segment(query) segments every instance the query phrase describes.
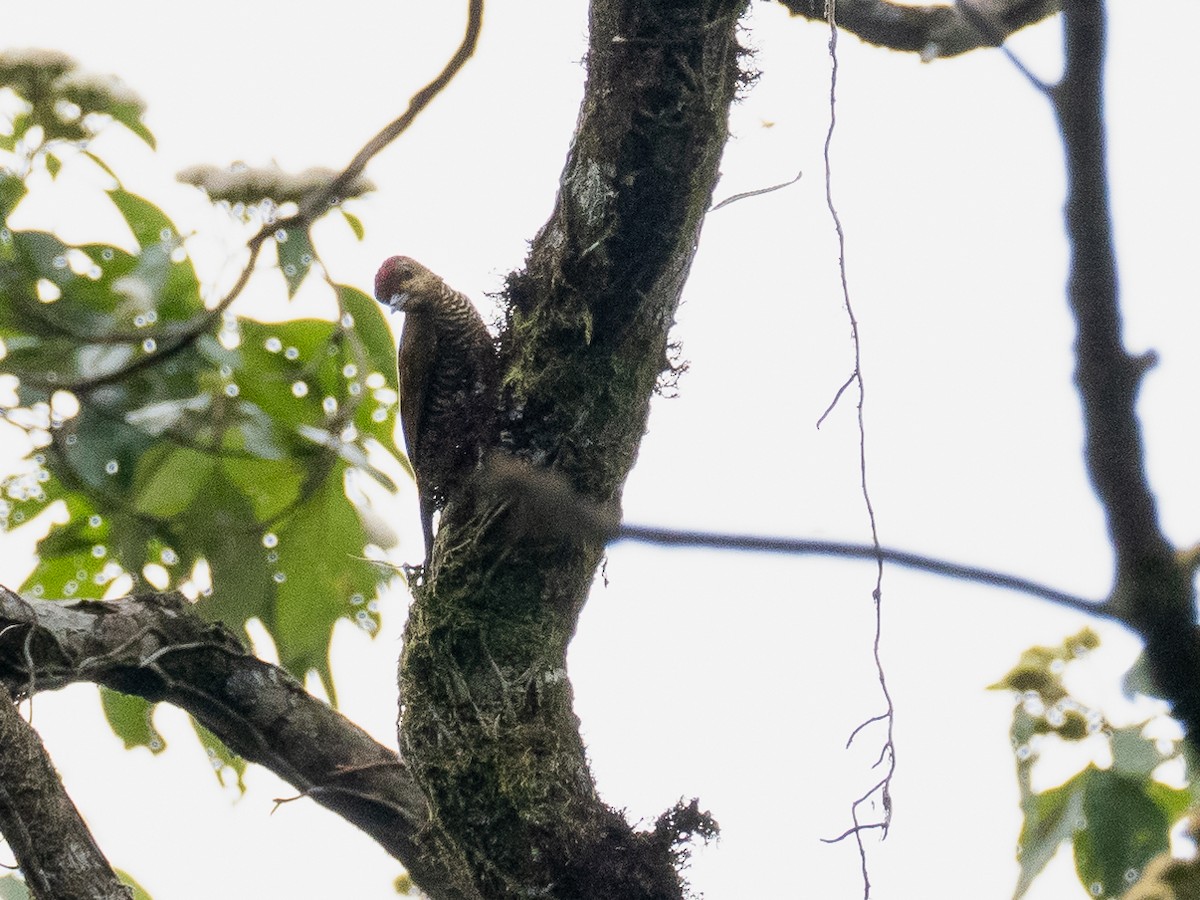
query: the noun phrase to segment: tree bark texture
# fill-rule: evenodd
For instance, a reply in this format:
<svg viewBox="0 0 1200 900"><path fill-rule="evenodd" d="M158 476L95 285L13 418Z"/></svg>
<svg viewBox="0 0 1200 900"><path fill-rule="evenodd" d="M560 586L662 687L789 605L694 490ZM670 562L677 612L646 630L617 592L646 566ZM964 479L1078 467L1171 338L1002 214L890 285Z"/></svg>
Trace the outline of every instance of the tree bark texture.
<svg viewBox="0 0 1200 900"><path fill-rule="evenodd" d="M1065 218L1071 250L1067 295L1076 326L1076 381L1084 413L1086 469L1104 511L1116 563L1116 582L1109 608L1141 635L1155 685L1172 704L1172 714L1180 720L1193 747L1200 747L1200 691L1196 688L1200 666L1200 634L1196 631L1194 565L1180 559L1163 531L1146 469L1141 424L1135 407L1142 378L1154 355L1134 356L1125 350L1109 196L1103 106L1103 84L1106 26L1104 6L1092 0L1064 0L1065 69L1061 82L1050 91L1064 144L1067 175Z"/></svg>
<svg viewBox="0 0 1200 900"><path fill-rule="evenodd" d="M508 454L568 484L583 504L612 508L634 461L657 379L666 366L667 336L692 260L727 136L728 110L742 78L735 28L745 0L696 0L649 3L644 0L597 0L592 6L585 96L554 212L533 243L526 268L508 279L508 318L502 334L503 384L499 445ZM603 551L603 536L586 527L539 527L516 514L513 498L483 489L478 479L444 510L432 562L415 591L400 669L402 754L431 804L433 830L465 856L479 890L487 897L662 898L683 896L677 868L680 842L695 832L709 837L716 826L694 803L666 812L653 832L639 834L598 798L572 708L565 653Z"/></svg>
<svg viewBox="0 0 1200 900"><path fill-rule="evenodd" d="M256 659L228 629L202 620L180 594L147 594L106 602L25 600L0 586L0 686L20 698L85 680L155 702L168 702L187 711L241 757L265 766L309 797L363 830L409 870L435 900L476 900L478 896L454 853L427 841L428 807L404 762L277 667ZM16 854L28 880L71 877L81 855L60 852L46 834L63 841L75 833L62 824L71 809L58 813L50 800L31 805L29 784L36 780L49 798L62 788L53 772L34 758L41 745L12 709L7 726L0 720L0 832L17 851L25 834L37 835L31 846L45 849L38 858ZM73 841L81 847L90 837L80 821L82 836ZM0 713L8 699L0 695ZM76 896L59 892L47 896Z"/></svg>
<svg viewBox="0 0 1200 900"><path fill-rule="evenodd" d="M120 882L102 854L65 790L36 732L19 714L9 689L4 685L0 690L0 772L5 773L0 788L0 830L17 861L31 895L38 900L129 900L133 891Z"/></svg>
<svg viewBox="0 0 1200 900"><path fill-rule="evenodd" d="M997 46L1013 33L1057 13L1061 7L1061 0L961 0L953 4L914 5L877 0L837 0L833 4L823 0L779 0L793 15L827 22L831 5L838 26L867 43L899 51L920 53L925 60L957 56L982 47ZM981 20L987 24L982 29L977 25Z"/></svg>

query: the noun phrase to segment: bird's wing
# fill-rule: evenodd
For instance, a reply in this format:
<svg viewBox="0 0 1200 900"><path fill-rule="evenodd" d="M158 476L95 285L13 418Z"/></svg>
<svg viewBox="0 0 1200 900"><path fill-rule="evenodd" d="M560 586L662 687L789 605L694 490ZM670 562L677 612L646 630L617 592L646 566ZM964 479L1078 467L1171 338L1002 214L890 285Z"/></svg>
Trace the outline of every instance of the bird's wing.
<svg viewBox="0 0 1200 900"><path fill-rule="evenodd" d="M398 373L401 423L409 459L415 469L424 462L416 457L420 455L419 443L425 404L437 350L437 338L434 323L426 316L409 313L406 317L398 352Z"/></svg>

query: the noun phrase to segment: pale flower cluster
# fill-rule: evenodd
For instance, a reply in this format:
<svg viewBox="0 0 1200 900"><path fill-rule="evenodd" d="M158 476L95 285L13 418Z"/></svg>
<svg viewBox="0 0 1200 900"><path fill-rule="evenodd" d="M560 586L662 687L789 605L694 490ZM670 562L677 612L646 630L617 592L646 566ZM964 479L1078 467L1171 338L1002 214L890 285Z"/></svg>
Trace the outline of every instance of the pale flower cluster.
<svg viewBox="0 0 1200 900"><path fill-rule="evenodd" d="M201 188L214 200L222 200L234 205L242 204L252 206L268 199L281 206L286 203L300 203L303 198L327 186L338 176L339 172L323 167L311 167L299 173L289 173L274 163L260 167L251 167L241 162L226 168L209 165L190 166L176 174L179 181ZM339 200L360 196L374 189L373 182L359 175L344 188Z"/></svg>
<svg viewBox="0 0 1200 900"><path fill-rule="evenodd" d="M0 51L0 86L8 86L27 99L33 99L47 93L75 103L84 112L105 112L116 106L136 109L140 113L146 107L141 97L116 76L89 72L79 69L75 61L68 55L56 50L36 48L22 48Z"/></svg>
<svg viewBox="0 0 1200 900"><path fill-rule="evenodd" d="M146 106L142 98L117 77L81 70L70 56L56 50L25 48L0 52L0 88L9 88L27 105L32 114L29 124L42 127L44 139L82 140L94 133L94 128L83 120L92 113L111 116L140 133L140 120Z"/></svg>

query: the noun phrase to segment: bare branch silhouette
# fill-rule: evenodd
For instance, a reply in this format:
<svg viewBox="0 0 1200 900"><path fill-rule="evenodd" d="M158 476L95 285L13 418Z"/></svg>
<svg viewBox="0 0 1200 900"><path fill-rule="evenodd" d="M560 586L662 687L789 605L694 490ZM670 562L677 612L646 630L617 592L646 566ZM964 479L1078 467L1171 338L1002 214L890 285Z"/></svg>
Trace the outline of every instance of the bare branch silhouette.
<svg viewBox="0 0 1200 900"><path fill-rule="evenodd" d="M831 149L837 123L838 58L837 49L839 28L835 0L824 0L830 35L828 49L831 64L829 88L829 123L823 148L826 204L836 233L838 253L838 268L843 304L850 327L853 352L853 369L846 383L836 394L817 426L833 411L848 385L853 384L857 388L856 421L858 432L860 491L867 516L876 565L876 576L872 597L875 615L872 654L884 707L884 712L868 721L883 721L885 729L878 765L884 765L884 775L873 787L851 804L852 830L859 854L865 900L870 897L870 879L859 814L859 809L878 793L883 810L880 826L882 837L886 838L892 815L891 780L896 768L896 755L894 739L894 707L881 655L882 623L882 584L884 572L884 558L881 551L878 526L868 482L865 415L866 387L862 369L862 351L859 327L850 292L846 256L846 234L834 199Z"/></svg>
<svg viewBox="0 0 1200 900"><path fill-rule="evenodd" d="M939 4L919 5L889 2L885 0L836 0L835 17L840 28L869 43L895 50L918 53L926 60L957 56L980 48L999 45L1008 35L1057 13L1062 5L1061 0L992 0L988 3L992 28L983 31L957 6ZM828 21L826 6L834 6L832 0L779 0L794 15L817 21Z"/></svg>
<svg viewBox="0 0 1200 900"><path fill-rule="evenodd" d="M711 206L709 212L713 212L745 199L774 192L790 186L799 182L803 174L802 170L793 178L787 181L762 188L737 193Z"/></svg>
<svg viewBox="0 0 1200 900"><path fill-rule="evenodd" d="M1136 409L1137 392L1153 355L1132 356L1124 347L1108 185L1103 107L1105 16L1103 5L1092 0L1066 0L1063 5L1066 61L1063 77L1050 93L1065 149L1067 177L1066 224L1071 250L1067 290L1070 309L1076 323L1076 379L1084 414L1086 467L1105 515L1116 562L1113 607L1144 639L1152 676L1180 719L1193 746L1200 746L1200 650L1195 621L1195 595L1191 569L1177 557L1159 523L1157 505L1146 475L1141 428Z"/></svg>
<svg viewBox="0 0 1200 900"><path fill-rule="evenodd" d="M410 871L430 896L450 900L472 900L477 896L453 875L443 847L435 854L423 843L422 829L429 816L426 800L396 751L381 745L331 707L307 693L302 685L280 668L256 659L229 630L201 619L179 593L143 594L112 601L26 600L0 586L0 684L18 696L87 681L155 702L168 702L187 711L239 756L268 768L306 795L364 831ZM57 827L43 817L28 826L41 840ZM0 792L14 790L12 774L23 770L4 764ZM55 868L51 857L40 864L41 869ZM3 832L12 840L8 821Z"/></svg>
<svg viewBox="0 0 1200 900"><path fill-rule="evenodd" d="M1102 600L1093 600L1048 586L1011 574L871 544L796 538L773 537L665 529L626 524L621 526L615 540L674 547L692 547L734 551L823 556L876 561L880 558L887 563L945 577L1022 593L1091 615L1116 621L1123 621L1119 614Z"/></svg>

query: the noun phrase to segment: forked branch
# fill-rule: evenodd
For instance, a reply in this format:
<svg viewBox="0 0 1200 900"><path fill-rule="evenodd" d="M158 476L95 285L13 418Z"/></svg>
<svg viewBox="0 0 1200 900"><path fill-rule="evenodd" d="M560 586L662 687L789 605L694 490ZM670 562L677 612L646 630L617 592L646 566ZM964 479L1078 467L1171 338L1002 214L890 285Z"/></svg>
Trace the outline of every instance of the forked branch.
<svg viewBox="0 0 1200 900"><path fill-rule="evenodd" d="M1076 381L1083 406L1087 471L1104 511L1116 562L1116 583L1110 610L1142 635L1152 675L1195 746L1200 739L1200 652L1195 623L1195 598L1191 567L1179 560L1159 523L1156 502L1146 474L1141 427L1136 408L1137 393L1151 357L1131 355L1124 347L1107 175L1103 104L1105 17L1103 5L1095 0L1064 0L1065 67L1062 80L1051 92L1065 150L1067 175L1066 225L1071 249L1068 289L1069 305L1076 324Z"/></svg>
<svg viewBox="0 0 1200 900"><path fill-rule="evenodd" d="M442 848L436 853L422 844L422 829L428 818L427 802L394 750L383 746L323 702L311 696L287 672L253 657L226 628L203 621L180 594L148 594L106 602L28 601L0 587L0 683L18 697L79 682L91 682L156 702L168 702L187 711L236 753L273 771L301 792L363 830L406 867L430 897L449 900L472 900L477 896L453 871L453 856ZM40 846L59 826L46 814L24 820L24 826ZM1 765L0 795L17 790L21 766ZM13 846L21 833L6 820L0 823ZM3 752L17 752L6 737L0 744ZM22 866L27 876L36 868Z"/></svg>

